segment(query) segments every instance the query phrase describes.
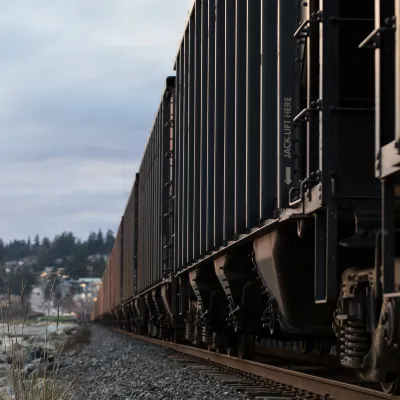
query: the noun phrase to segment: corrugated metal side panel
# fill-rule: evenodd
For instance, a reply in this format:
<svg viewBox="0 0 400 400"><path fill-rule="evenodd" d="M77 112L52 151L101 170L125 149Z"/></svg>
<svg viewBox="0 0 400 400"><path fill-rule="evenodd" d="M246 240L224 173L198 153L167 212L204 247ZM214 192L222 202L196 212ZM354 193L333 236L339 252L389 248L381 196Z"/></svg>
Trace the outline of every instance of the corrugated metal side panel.
<svg viewBox="0 0 400 400"><path fill-rule="evenodd" d="M112 295L113 297L112 284L111 286L112 280L111 275L112 263L111 252L109 259L109 266L107 274L107 283L106 288L105 288L107 292L106 303L106 311L108 314L111 310L112 305Z"/></svg>
<svg viewBox="0 0 400 400"><path fill-rule="evenodd" d="M104 302L103 300L104 307L104 311L105 313L109 312L110 308L110 299L111 295L110 284L110 278L109 273L111 266L111 255L110 253L108 260L107 272L106 277L104 284L103 295L104 293Z"/></svg>
<svg viewBox="0 0 400 400"><path fill-rule="evenodd" d="M111 307L112 305L112 310L116 307L118 303L117 302L118 293L117 292L118 288L119 278L117 262L117 245L118 241L116 240L115 246L113 254L112 267L111 271L112 275L112 281L113 297Z"/></svg>
<svg viewBox="0 0 400 400"><path fill-rule="evenodd" d="M139 228L142 233L139 237L140 242L139 263L139 272L138 291L141 292L162 279L162 264L160 260L160 256L162 252L161 228L162 218L161 211L159 206L161 189L160 178L160 164L163 156L160 144L160 117L159 112L153 127L139 173L140 178L139 189L139 216L140 226Z"/></svg>
<svg viewBox="0 0 400 400"><path fill-rule="evenodd" d="M174 228L174 269L177 270L181 264L181 254L180 250L181 246L181 230L180 219L182 207L181 188L182 184L181 173L182 175L181 154L181 118L180 120L181 112L181 92L182 84L180 70L180 66L181 50L176 61L177 69L177 75L174 96L174 154L173 152L174 160Z"/></svg>
<svg viewBox="0 0 400 400"><path fill-rule="evenodd" d="M215 104L215 4L216 6L215 0L209 0L207 9L208 17L208 30L207 53L208 70L207 83L207 140L206 150L207 158L207 183L206 194L204 198L206 205L206 247L205 251L208 253L212 251L214 247L213 243L214 221L214 156ZM198 29L196 29L196 34L198 33Z"/></svg>
<svg viewBox="0 0 400 400"><path fill-rule="evenodd" d="M106 265L106 269L103 275L101 290L101 292L99 295L98 300L99 306L100 312L99 310L99 315L103 315L105 310L104 303L105 293L104 289L106 276L107 267Z"/></svg>
<svg viewBox="0 0 400 400"><path fill-rule="evenodd" d="M118 230L115 243L114 259L113 272L114 276L113 277L115 294L114 299L114 307L118 306L121 302L122 290L121 284L123 280L122 277L122 264L123 260L122 257L123 249L122 245L123 237L123 218Z"/></svg>
<svg viewBox="0 0 400 400"><path fill-rule="evenodd" d="M102 310L101 314L109 313L110 309L110 284L109 280L110 262L110 256L108 257L106 269L103 278L102 285L101 290L102 288L101 300L100 298L101 304L101 310Z"/></svg>
<svg viewBox="0 0 400 400"><path fill-rule="evenodd" d="M208 33L208 1L204 1L199 4L196 1L196 14L199 6L201 16L199 25L196 24L196 41L199 36L201 41L200 64L200 82L196 79L196 92L200 91L200 95L201 101L200 105L201 125L200 150L199 158L200 174L200 189L198 202L200 206L199 227L195 223L194 229L198 228L200 234L199 241L199 254L203 254L206 252L207 212L207 204L206 200L207 192L207 135L208 113L207 107L208 103L207 93L208 93ZM175 264L176 270L180 265Z"/></svg>
<svg viewBox="0 0 400 400"><path fill-rule="evenodd" d="M163 274L170 270L164 247L165 243L169 243L172 239L168 223L165 222L165 218L170 218L169 213L173 209L169 202L170 192L171 167L169 162L165 162L165 157L170 157L169 153L171 149L171 130L170 125L171 113L170 109L172 100L174 82L174 78L167 78L167 85L157 112L139 172L138 199L138 229L140 233L138 241L138 284L137 289L139 293L160 282L163 278Z"/></svg>
<svg viewBox="0 0 400 400"><path fill-rule="evenodd" d="M175 175L174 179L175 211L174 219L175 235L175 269L182 268L255 227L263 220L272 218L276 203L277 189L276 176L277 164L276 147L277 137L276 120L277 82L276 59L277 5L275 1L268 2L260 0L196 0L180 44L176 62L176 83L174 121L175 148L174 155Z"/></svg>
<svg viewBox="0 0 400 400"><path fill-rule="evenodd" d="M107 312L110 312L112 308L113 298L114 294L112 282L112 264L113 266L112 256L113 252L111 252L109 260L109 267L107 277Z"/></svg>
<svg viewBox="0 0 400 400"><path fill-rule="evenodd" d="M192 215L189 217L191 222L189 227L192 231L192 253L191 258L195 259L199 257L200 253L200 233L199 229L200 223L200 211L201 203L200 199L201 173L201 158L200 154L201 132L201 122L202 118L201 109L201 52L202 48L201 25L201 2L196 2L191 27L192 53L191 62L194 66L193 77L191 81L191 99L193 106L193 110L191 124L193 131L193 140L192 144L193 150L192 164L193 186L192 190L193 196L193 204ZM196 36L196 26L201 28Z"/></svg>
<svg viewBox="0 0 400 400"><path fill-rule="evenodd" d="M103 296L103 287L101 287L101 290L99 292L99 296L98 296L96 304L97 308L97 313L96 317L103 315L104 312L103 307L103 300L102 302Z"/></svg>
<svg viewBox="0 0 400 400"><path fill-rule="evenodd" d="M109 311L111 311L114 309L116 302L116 287L115 260L115 251L116 243L111 253L110 260L109 282L110 293L109 306Z"/></svg>
<svg viewBox="0 0 400 400"><path fill-rule="evenodd" d="M107 266L103 280L102 291L102 312L103 314L107 312L108 312L108 306L107 299L109 295L108 284L108 277L109 263L109 259L107 262Z"/></svg>
<svg viewBox="0 0 400 400"><path fill-rule="evenodd" d="M124 250L123 257L123 273L124 279L122 283L122 301L125 301L127 297L128 291L129 271L129 255L130 251L129 244L129 235L130 217L129 208L131 200L132 193L128 200L128 202L124 214L124 229L123 246Z"/></svg>
<svg viewBox="0 0 400 400"><path fill-rule="evenodd" d="M133 211L134 215L133 222L133 254L133 293L135 296L138 292L138 263L139 257L138 259L139 251L139 200L138 202L139 196L139 174L136 174L136 177L134 187L134 200Z"/></svg>
<svg viewBox="0 0 400 400"><path fill-rule="evenodd" d="M107 266L105 280L103 283L103 312L107 314L110 310L110 279L109 274L111 266L110 265L110 255L108 259Z"/></svg>
<svg viewBox="0 0 400 400"><path fill-rule="evenodd" d="M119 303L120 293L120 264L119 260L120 246L119 247L120 239L120 233L116 238L115 250L114 254L113 267L113 271L114 293L114 300L113 309L115 306L116 308Z"/></svg>
<svg viewBox="0 0 400 400"><path fill-rule="evenodd" d="M100 296L98 301L99 301L101 305L100 308L100 315L104 314L106 309L105 304L105 299L106 293L105 289L107 276L108 264L108 259L107 261L106 268L104 273L103 276L101 290L101 296Z"/></svg>
<svg viewBox="0 0 400 400"><path fill-rule="evenodd" d="M175 183L174 178L174 161L173 156L174 150L174 123L173 119L174 101L174 93L170 92L167 98L164 95L163 118L163 122L162 123L165 128L165 132L163 132L163 150L165 154L163 162L163 171L164 171L162 184L163 188L162 199L162 211L164 215L163 222L162 239L163 253L162 251L163 272L167 274L171 273L173 269L174 243L173 217L174 213L174 187ZM171 78L169 83L172 88L175 84L175 78Z"/></svg>
<svg viewBox="0 0 400 400"><path fill-rule="evenodd" d="M138 227L140 234L138 237L138 248L137 269L138 267L137 274L137 289L139 293L139 288L143 286L142 281L144 277L144 248L145 238L146 232L142 228L144 221L144 204L140 201L143 197L143 186L140 179L138 187L138 196L139 200L138 204ZM144 171L144 166L142 162L139 172L139 177L141 177Z"/></svg>
<svg viewBox="0 0 400 400"><path fill-rule="evenodd" d="M134 261L135 253L134 255L135 233L135 187L134 187L129 198L125 212L124 217L123 253L123 294L122 301L125 301L132 297L134 293Z"/></svg>
<svg viewBox="0 0 400 400"><path fill-rule="evenodd" d="M109 312L111 308L111 300L113 293L111 287L111 273L110 273L112 266L112 261L111 256L112 258L112 253L111 251L109 258L109 265L107 275L107 283L106 288L107 294L105 306L106 306L106 312Z"/></svg>
<svg viewBox="0 0 400 400"><path fill-rule="evenodd" d="M142 162L139 171L139 176L140 178L138 190L138 196L139 200L138 205L138 212L139 218L138 223L140 235L138 237L138 282L137 280L138 291L139 293L140 288L144 287L146 266L145 263L147 257L145 253L146 249L145 245L147 241L147 230L143 229L146 225L145 204L142 200L144 199L144 186L142 182L142 178L145 174L145 164L146 163Z"/></svg>
<svg viewBox="0 0 400 400"><path fill-rule="evenodd" d="M126 269L126 295L125 299L128 299L134 296L134 272L135 256L137 256L135 249L135 235L136 237L135 228L135 221L136 217L135 214L135 210L136 186L135 182L131 196L129 206L129 222L128 229L126 229L127 238L126 243L128 250L128 256L126 258L128 265Z"/></svg>

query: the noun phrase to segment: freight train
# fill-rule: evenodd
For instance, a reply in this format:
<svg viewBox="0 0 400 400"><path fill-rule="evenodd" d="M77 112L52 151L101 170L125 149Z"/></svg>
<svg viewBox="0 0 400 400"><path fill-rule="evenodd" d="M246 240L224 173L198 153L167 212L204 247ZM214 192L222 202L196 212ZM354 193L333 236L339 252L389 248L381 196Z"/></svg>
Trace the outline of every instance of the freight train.
<svg viewBox="0 0 400 400"><path fill-rule="evenodd" d="M138 333L191 344L249 359L253 358L255 339L270 338L283 342L300 342L302 351L324 353L335 347L340 363L368 381L380 382L385 392L398 393L400 366L400 283L398 186L400 169L400 0L196 0L189 14L174 65L175 76L168 77L134 185L121 222L92 318Z"/></svg>

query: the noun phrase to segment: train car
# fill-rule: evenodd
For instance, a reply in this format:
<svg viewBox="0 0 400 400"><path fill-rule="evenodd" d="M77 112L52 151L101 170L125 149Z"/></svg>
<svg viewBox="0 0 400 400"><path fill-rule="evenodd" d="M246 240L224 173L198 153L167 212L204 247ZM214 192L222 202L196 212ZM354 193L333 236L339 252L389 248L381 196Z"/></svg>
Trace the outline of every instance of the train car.
<svg viewBox="0 0 400 400"><path fill-rule="evenodd" d="M173 236L171 207L173 202L172 180L173 166L173 128L172 124L173 108L173 91L176 77L168 77L164 90L138 173L121 221L113 250L110 256L108 268L104 276L101 295L111 299L108 315L113 315L120 325L125 325L137 332L146 331L162 338L172 327L172 312L170 308L172 273L172 246ZM95 313L94 319L101 317ZM168 310L167 315L163 310Z"/></svg>
<svg viewBox="0 0 400 400"><path fill-rule="evenodd" d="M109 277L110 269L110 256L107 262L105 271L103 275L102 282L98 295L97 301L93 310L92 320L100 319L107 322L113 320L113 317L111 313L110 300L110 281Z"/></svg>
<svg viewBox="0 0 400 400"><path fill-rule="evenodd" d="M117 236L116 249L129 248L105 273L101 295L116 300L108 305L121 328L204 347L249 359L253 358L255 339L267 338L290 343L300 341L303 353L336 354L342 365L369 381L380 382L385 392L396 393L400 385L399 329L400 307L399 216L397 190L400 174L400 30L395 24L400 15L400 1L365 0L362 5L342 0L195 0L189 16L175 61L176 76L168 78L130 200L129 237ZM123 288L127 295L112 295ZM128 218L125 210L124 227Z"/></svg>

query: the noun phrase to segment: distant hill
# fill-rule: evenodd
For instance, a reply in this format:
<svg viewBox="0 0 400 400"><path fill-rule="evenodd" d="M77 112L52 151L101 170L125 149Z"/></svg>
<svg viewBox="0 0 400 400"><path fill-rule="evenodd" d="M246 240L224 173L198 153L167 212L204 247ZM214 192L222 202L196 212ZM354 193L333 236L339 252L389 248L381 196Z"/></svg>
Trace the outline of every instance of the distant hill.
<svg viewBox="0 0 400 400"><path fill-rule="evenodd" d="M41 239L37 234L32 242L30 238L26 240L15 240L5 243L0 238L0 260L1 264L0 279L0 293L5 291L8 286L13 294L21 294L21 285L26 282L27 286L24 291L25 293L36 282L38 274L47 267L64 268L65 273L73 278L86 277L101 277L105 268L107 256L112 250L115 239L113 232L109 229L105 235L100 229L97 233L91 232L86 240L80 240L71 232L65 232L51 239L45 237Z"/></svg>

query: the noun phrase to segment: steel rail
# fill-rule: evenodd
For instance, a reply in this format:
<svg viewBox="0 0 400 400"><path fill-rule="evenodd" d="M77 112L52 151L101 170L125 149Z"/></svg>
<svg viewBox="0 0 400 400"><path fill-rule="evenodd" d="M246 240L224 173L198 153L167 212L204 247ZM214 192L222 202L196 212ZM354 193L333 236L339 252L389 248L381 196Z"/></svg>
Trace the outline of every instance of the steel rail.
<svg viewBox="0 0 400 400"><path fill-rule="evenodd" d="M319 395L323 396L327 399L344 400L359 400L396 399L400 400L400 396L389 395L381 392L358 386L342 382L319 377L266 364L259 363L248 360L244 360L218 353L214 353L206 350L193 347L152 338L136 334L115 328L111 329L134 339L169 348L181 353L185 354L228 367L243 372L274 381Z"/></svg>

